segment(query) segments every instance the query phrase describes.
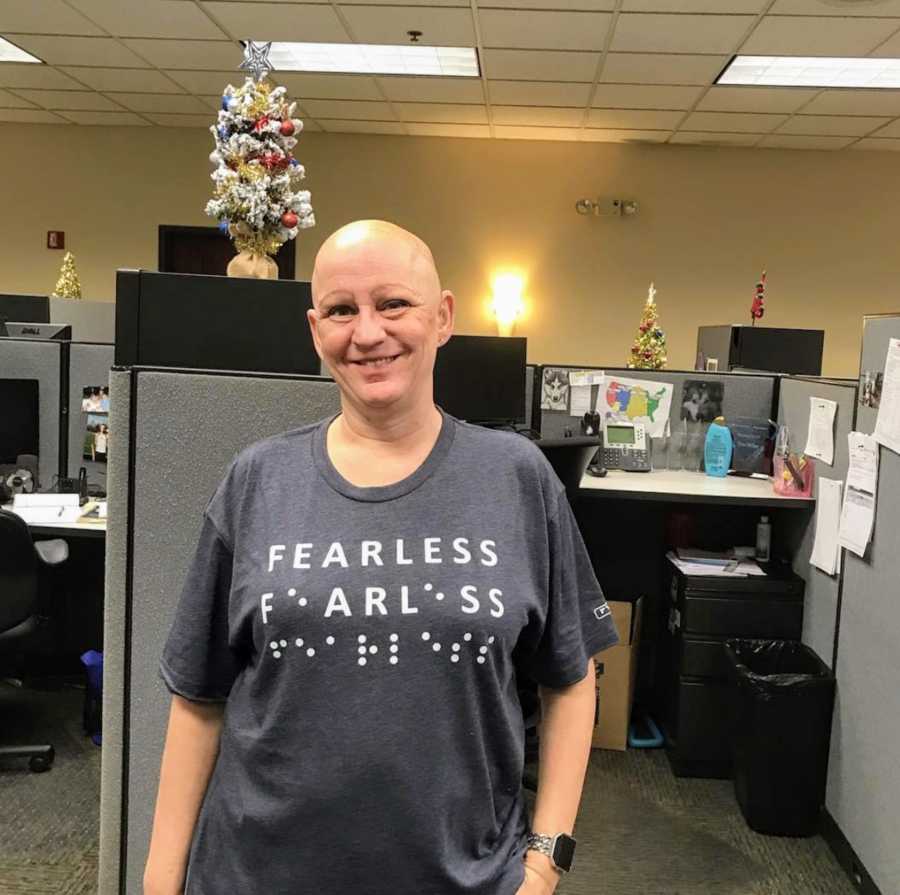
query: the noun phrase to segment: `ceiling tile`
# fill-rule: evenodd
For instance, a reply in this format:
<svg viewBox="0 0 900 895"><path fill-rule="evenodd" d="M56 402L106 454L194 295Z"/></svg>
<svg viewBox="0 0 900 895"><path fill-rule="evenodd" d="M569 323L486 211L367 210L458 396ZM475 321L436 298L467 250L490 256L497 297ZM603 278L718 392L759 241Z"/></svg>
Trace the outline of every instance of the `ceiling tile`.
<svg viewBox="0 0 900 895"><path fill-rule="evenodd" d="M872 135L881 138L900 138L900 122L895 121L878 131Z"/></svg>
<svg viewBox="0 0 900 895"><path fill-rule="evenodd" d="M587 124L591 127L619 129L646 130L671 130L677 127L679 122L685 116L682 111L635 110L611 109L601 109L593 108L590 113Z"/></svg>
<svg viewBox="0 0 900 895"><path fill-rule="evenodd" d="M520 10L500 10L484 9L479 12L482 47L590 50L600 50L604 48L612 16L607 13L548 11L533 11L524 16Z"/></svg>
<svg viewBox="0 0 900 895"><path fill-rule="evenodd" d="M616 52L709 53L733 53L755 20L753 16L729 15L679 15L644 13L632 13L619 16L610 50Z"/></svg>
<svg viewBox="0 0 900 895"><path fill-rule="evenodd" d="M373 102L330 100L306 100L303 104L303 109L311 118L352 119L383 121L393 121L395 117L389 104L385 102Z"/></svg>
<svg viewBox="0 0 900 895"><path fill-rule="evenodd" d="M137 2L123 2L119 0L69 0L70 4L78 9L112 35L130 37L167 37L225 39L226 35L205 15L197 5L179 0L141 0Z"/></svg>
<svg viewBox="0 0 900 895"><path fill-rule="evenodd" d="M887 115L892 116L900 115L900 91L887 89L875 90L834 89L823 91L804 109L804 113L833 114Z"/></svg>
<svg viewBox="0 0 900 895"><path fill-rule="evenodd" d="M469 78L394 76L381 76L376 80L387 97L392 101L470 103L483 103L484 99L481 80Z"/></svg>
<svg viewBox="0 0 900 895"><path fill-rule="evenodd" d="M885 118L850 116L795 115L776 130L778 134L849 136L866 136L891 119Z"/></svg>
<svg viewBox="0 0 900 895"><path fill-rule="evenodd" d="M692 87L651 85L598 84L593 99L593 105L597 107L632 109L638 108L649 109L678 109L685 110L690 109L704 90L700 87Z"/></svg>
<svg viewBox="0 0 900 895"><path fill-rule="evenodd" d="M490 138L490 128L486 125L466 125L423 123L410 123L405 126L409 134L417 136L429 136L459 138Z"/></svg>
<svg viewBox="0 0 900 895"><path fill-rule="evenodd" d="M21 97L3 90L0 90L0 108L18 108L31 109L35 108L34 104L23 98L31 91L19 90Z"/></svg>
<svg viewBox="0 0 900 895"><path fill-rule="evenodd" d="M362 100L383 100L374 78L361 75L342 75L275 72L270 79L287 87L289 99L301 100L305 98Z"/></svg>
<svg viewBox="0 0 900 895"><path fill-rule="evenodd" d="M184 69L235 70L242 59L242 49L238 44L228 41L198 41L155 39L124 39L126 44L156 67L163 68ZM240 80L241 73L235 72L236 79Z"/></svg>
<svg viewBox="0 0 900 895"><path fill-rule="evenodd" d="M82 35L101 35L103 31L61 0L27 0L27 2L8 2L0 5L0 32L5 34L24 33Z"/></svg>
<svg viewBox="0 0 900 895"><path fill-rule="evenodd" d="M801 136L779 135L767 135L759 142L758 146L764 148L804 149L825 150L839 150L849 145L855 139L851 137L825 136Z"/></svg>
<svg viewBox="0 0 900 895"><path fill-rule="evenodd" d="M731 113L701 112L694 112L683 122L682 129L690 131L700 131L766 133L772 131L786 120L788 116L771 114Z"/></svg>
<svg viewBox="0 0 900 895"><path fill-rule="evenodd" d="M817 94L816 89L805 89L752 87L712 86L697 106L697 110L706 111L781 113L793 113Z"/></svg>
<svg viewBox="0 0 900 895"><path fill-rule="evenodd" d="M402 120L407 122L430 123L446 123L486 125L488 121L486 108L480 105L454 104L402 103L398 103L394 105Z"/></svg>
<svg viewBox="0 0 900 895"><path fill-rule="evenodd" d="M323 120L319 122L325 132L388 134L401 135L405 133L404 125L397 122L388 121L380 122L376 121L336 120Z"/></svg>
<svg viewBox="0 0 900 895"><path fill-rule="evenodd" d="M64 116L73 122L81 125L120 126L149 126L148 122L131 112L108 112L86 111L66 111Z"/></svg>
<svg viewBox="0 0 900 895"><path fill-rule="evenodd" d="M4 121L24 123L41 123L64 124L68 123L62 118L48 111L27 109L6 109L0 108L0 121Z"/></svg>
<svg viewBox="0 0 900 895"><path fill-rule="evenodd" d="M205 105L199 98L185 95L134 93L117 93L113 95L116 101L133 111L140 112L173 113L199 113L205 111ZM209 124L213 124L215 116L209 115L207 119Z"/></svg>
<svg viewBox="0 0 900 895"><path fill-rule="evenodd" d="M748 13L758 13L770 0L623 0L622 9L628 12L640 11L649 12L688 13L714 13L725 14Z"/></svg>
<svg viewBox="0 0 900 895"><path fill-rule="evenodd" d="M106 91L122 91L170 93L180 93L181 89L161 73L150 69L80 68L71 67L66 69L71 75L94 89Z"/></svg>
<svg viewBox="0 0 900 895"><path fill-rule="evenodd" d="M513 105L538 105L583 108L587 103L591 89L589 84L516 81L498 81L488 81L491 103Z"/></svg>
<svg viewBox="0 0 900 895"><path fill-rule="evenodd" d="M500 139L515 139L561 141L577 141L581 131L577 128L530 127L496 126L494 130L496 137Z"/></svg>
<svg viewBox="0 0 900 895"><path fill-rule="evenodd" d="M483 57L483 68L487 77L494 79L592 82L600 57L600 53L582 52L507 50L484 50Z"/></svg>
<svg viewBox="0 0 900 895"><path fill-rule="evenodd" d="M47 66L30 63L17 64L13 63L2 63L0 67L0 86L55 89L78 89L81 85L64 74Z"/></svg>
<svg viewBox="0 0 900 895"><path fill-rule="evenodd" d="M880 45L870 54L875 57L884 57L893 58L900 57L900 31L889 39Z"/></svg>
<svg viewBox="0 0 900 895"><path fill-rule="evenodd" d="M606 129L586 128L582 133L582 140L592 142L616 142L639 143L663 143L670 136L670 131L664 130L657 131L633 129Z"/></svg>
<svg viewBox="0 0 900 895"><path fill-rule="evenodd" d="M580 128L585 113L581 109L526 106L494 106L491 111L492 121L495 125L511 125L534 126L569 127Z"/></svg>
<svg viewBox="0 0 900 895"><path fill-rule="evenodd" d="M409 40L407 33L410 29L422 31L421 43L433 46L451 46L472 47L476 45L471 10L458 8L391 6L341 6L340 11L346 19L356 41L362 43L387 44L406 44Z"/></svg>
<svg viewBox="0 0 900 895"><path fill-rule="evenodd" d="M852 144L849 149L855 150L900 151L900 139L889 139L865 138Z"/></svg>
<svg viewBox="0 0 900 895"><path fill-rule="evenodd" d="M550 10L557 9L567 11L613 11L617 0L484 0L478 4L480 10L491 8L509 8L526 10L533 9Z"/></svg>
<svg viewBox="0 0 900 895"><path fill-rule="evenodd" d="M829 56L865 56L894 32L898 25L897 20L869 18L788 17L768 15L762 20L748 39L739 49L742 54L758 55Z"/></svg>
<svg viewBox="0 0 900 895"><path fill-rule="evenodd" d="M675 144L707 145L714 146L753 146L760 138L760 134L746 134L680 131L671 137L668 143Z"/></svg>
<svg viewBox="0 0 900 895"><path fill-rule="evenodd" d="M102 37L67 37L52 35L20 35L15 39L18 45L47 63L54 65L74 65L146 67L146 63L128 49L112 38Z"/></svg>
<svg viewBox="0 0 900 895"><path fill-rule="evenodd" d="M769 11L771 14L784 15L840 16L880 16L885 17L900 16L900 0L852 0L848 2L840 0L777 0Z"/></svg>
<svg viewBox="0 0 900 895"><path fill-rule="evenodd" d="M72 110L98 110L121 111L122 107L111 100L93 91L54 91L32 90L19 90L20 95L26 96L35 103L47 109Z"/></svg>
<svg viewBox="0 0 900 895"><path fill-rule="evenodd" d="M600 81L607 82L634 84L679 84L684 85L699 84L706 85L711 83L723 69L730 57L723 56L647 54L629 53L610 53L606 58Z"/></svg>
<svg viewBox="0 0 900 895"><path fill-rule="evenodd" d="M211 110L217 111L221 109L221 96L215 95L217 96L203 96L197 97L204 103L205 107Z"/></svg>
<svg viewBox="0 0 900 895"><path fill-rule="evenodd" d="M165 73L184 89L192 93L212 95L217 94L221 97L222 93L227 85L240 86L244 79L244 73L236 70L226 71L198 71L170 70ZM273 73L272 79L277 83L282 83L281 74Z"/></svg>
<svg viewBox="0 0 900 895"><path fill-rule="evenodd" d="M331 5L317 4L297 4L250 2L207 2L202 4L226 30L238 40L248 39L263 41L348 42L350 38Z"/></svg>
<svg viewBox="0 0 900 895"><path fill-rule="evenodd" d="M145 116L158 125L173 127L185 127L197 129L202 128L209 128L212 122L209 116L189 114L180 114L150 113Z"/></svg>

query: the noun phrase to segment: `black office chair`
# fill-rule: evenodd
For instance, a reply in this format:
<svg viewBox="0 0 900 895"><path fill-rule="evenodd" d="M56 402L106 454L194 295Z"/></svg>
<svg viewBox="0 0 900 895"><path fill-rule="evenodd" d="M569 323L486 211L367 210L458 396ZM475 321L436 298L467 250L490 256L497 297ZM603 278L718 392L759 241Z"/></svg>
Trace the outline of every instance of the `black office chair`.
<svg viewBox="0 0 900 895"><path fill-rule="evenodd" d="M41 566L55 567L68 558L68 544L61 539L33 542L27 524L17 515L0 509L0 665L6 657L21 653L26 641L38 628L39 601L39 573ZM51 769L55 753L52 745L36 745L0 746L0 759L17 758L29 758L29 768L36 773Z"/></svg>

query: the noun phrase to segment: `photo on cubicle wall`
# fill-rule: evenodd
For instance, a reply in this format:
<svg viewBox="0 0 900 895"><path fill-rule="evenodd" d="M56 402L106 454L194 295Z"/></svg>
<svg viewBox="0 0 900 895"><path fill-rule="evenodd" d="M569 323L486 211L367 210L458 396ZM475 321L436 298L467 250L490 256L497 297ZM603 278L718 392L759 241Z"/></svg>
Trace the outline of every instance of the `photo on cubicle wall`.
<svg viewBox="0 0 900 895"><path fill-rule="evenodd" d="M83 459L106 464L109 448L109 392L107 386L89 386L82 389L82 413L86 416L82 455Z"/></svg>
<svg viewBox="0 0 900 895"><path fill-rule="evenodd" d="M711 422L722 414L722 408L724 396L724 386L722 382L699 380L686 380L683 385L681 411L681 420Z"/></svg>
<svg viewBox="0 0 900 895"><path fill-rule="evenodd" d="M567 411L569 400L569 377L567 368L543 367L540 409L544 410Z"/></svg>
<svg viewBox="0 0 900 895"><path fill-rule="evenodd" d="M880 405L884 374L883 371L865 371L860 374L859 397L859 405L873 409L878 409Z"/></svg>

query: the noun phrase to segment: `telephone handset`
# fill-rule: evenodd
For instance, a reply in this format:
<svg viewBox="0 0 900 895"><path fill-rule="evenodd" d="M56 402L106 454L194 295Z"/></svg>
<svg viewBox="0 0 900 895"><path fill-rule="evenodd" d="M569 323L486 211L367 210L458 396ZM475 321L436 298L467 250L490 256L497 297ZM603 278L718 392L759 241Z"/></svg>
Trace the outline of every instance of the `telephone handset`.
<svg viewBox="0 0 900 895"><path fill-rule="evenodd" d="M644 425L628 423L607 421L603 434L604 443L602 450L603 465L608 469L621 469L626 471L647 472L651 470L650 454Z"/></svg>

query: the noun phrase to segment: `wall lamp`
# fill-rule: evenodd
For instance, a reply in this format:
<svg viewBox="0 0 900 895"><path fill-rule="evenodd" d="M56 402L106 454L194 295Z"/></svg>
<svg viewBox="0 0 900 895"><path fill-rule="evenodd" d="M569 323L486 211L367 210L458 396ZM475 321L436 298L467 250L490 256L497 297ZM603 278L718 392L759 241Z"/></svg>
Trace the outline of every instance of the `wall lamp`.
<svg viewBox="0 0 900 895"><path fill-rule="evenodd" d="M502 273L495 276L492 282L492 296L491 309L496 319L499 336L512 336L516 320L521 317L524 311L524 303L522 297L524 286L524 279L519 273Z"/></svg>

